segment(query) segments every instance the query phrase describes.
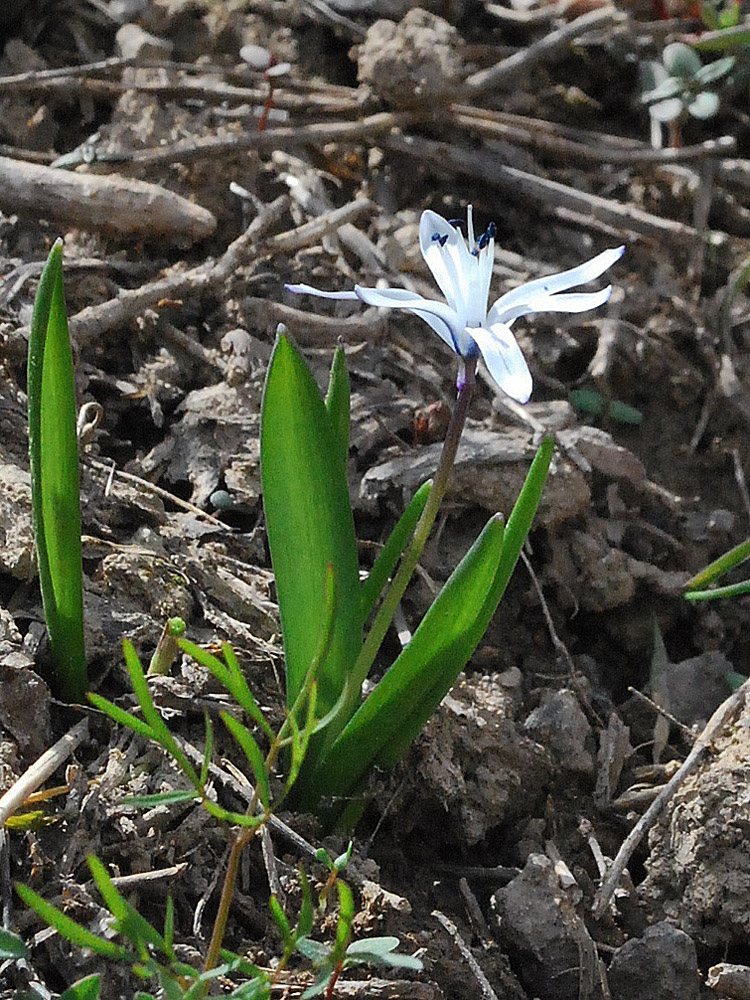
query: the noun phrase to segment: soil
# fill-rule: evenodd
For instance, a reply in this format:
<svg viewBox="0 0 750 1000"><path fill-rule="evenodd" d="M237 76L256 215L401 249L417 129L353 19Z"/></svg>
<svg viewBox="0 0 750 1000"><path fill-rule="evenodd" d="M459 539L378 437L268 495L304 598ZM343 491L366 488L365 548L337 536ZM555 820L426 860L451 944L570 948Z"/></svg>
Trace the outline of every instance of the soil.
<svg viewBox="0 0 750 1000"><path fill-rule="evenodd" d="M634 849L616 892L599 917L595 892L630 830L677 769L750 657L747 600L689 604L682 595L688 577L747 536L750 307L736 276L750 249L750 137L741 84L722 84L719 115L683 123L680 148L653 150L649 115L639 101L638 64L658 58L665 43L702 29L690 5L513 4L342 0L35 0L0 13L0 138L7 179L0 182L0 790L5 790L71 727L88 718L86 736L46 784L58 789L33 827L7 826L0 847L3 921L31 947L28 962L0 964L0 994L55 996L85 973L103 971L103 997L133 997L129 974L63 942L19 903L11 884L21 880L100 934L108 921L84 860L95 853L114 876L137 876L128 896L158 926L171 893L181 956L196 965L206 950L230 840L228 830L192 804L137 810L124 797L180 788L180 777L158 748L89 709L53 699L33 547L25 404L26 344L36 282L52 242L61 235L79 404L98 403L102 418L81 448L87 650L92 688L130 711L135 705L120 647L128 637L147 663L168 616L182 616L190 639L212 649L231 641L258 700L275 720L283 718L283 653L262 515L258 431L264 377L278 322L283 320L324 387L334 346L344 343L352 385L350 490L365 569L416 487L434 472L455 387L456 360L416 316L291 295L288 281L332 289L379 283L437 294L418 251L417 226L424 208L457 219L471 203L479 230L498 224L493 294L626 243L607 308L578 316L538 315L514 327L535 379L532 402L518 407L480 378L446 505L401 610L411 629L490 515L510 510L542 434L556 435L551 475L526 552L480 648L400 766L372 777L348 872L357 903L356 936L392 934L425 964L422 973L347 971L330 996L645 1000L749 996L750 970L721 974L718 964L750 965L750 784L749 707L740 707ZM246 851L225 943L260 964L272 964L282 950L268 907L269 871L294 900L300 862L318 883L326 872L304 854L299 838L340 855L348 836L326 833L314 818L287 812L269 832L274 866L254 842ZM203 751L203 709L217 713L217 687L186 658L154 683L154 697L185 745ZM245 809L227 760L233 750L217 728L215 793L227 808ZM312 980L303 962L290 965L284 996L298 996ZM386 639L379 672L399 646L395 633ZM53 175L31 172L75 152Z"/></svg>

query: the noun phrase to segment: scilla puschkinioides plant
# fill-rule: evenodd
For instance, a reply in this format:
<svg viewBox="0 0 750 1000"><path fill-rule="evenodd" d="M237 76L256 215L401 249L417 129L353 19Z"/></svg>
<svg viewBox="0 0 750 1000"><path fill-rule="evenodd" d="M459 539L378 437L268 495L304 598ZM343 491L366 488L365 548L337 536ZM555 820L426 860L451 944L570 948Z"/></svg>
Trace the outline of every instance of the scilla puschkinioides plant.
<svg viewBox="0 0 750 1000"><path fill-rule="evenodd" d="M567 293L569 289L599 277L620 258L625 248L609 249L577 268L530 282L503 295L487 309L494 256L494 224L476 239L469 207L466 241L458 226L427 210L420 221L420 249L446 300L430 300L407 290L355 287L352 291L324 292L305 285L287 286L290 291L407 310L425 321L459 357L458 393L434 480L417 491L365 581L360 585L356 538L347 487L346 466L349 437L349 388L343 350L336 350L325 401L298 350L282 329L278 337L267 375L261 422L261 454L264 508L284 637L288 705L294 703L319 643L329 574L333 580L333 616L329 644L317 670L319 720L299 777L291 793L294 805L319 810L322 798L334 802L333 814L356 792L372 768L390 768L402 757L476 649L504 592L539 504L552 453L552 440L543 441L506 526L500 513L494 516L444 586L407 645L363 702L360 693L427 539L448 484L475 381L476 364L481 355L498 387L518 402L529 400L531 376L510 327L519 316L541 311L575 313L600 306L609 298L611 287L593 293Z"/></svg>
<svg viewBox="0 0 750 1000"><path fill-rule="evenodd" d="M58 696L69 701L83 701L88 685L84 642L80 498L76 406L73 370L64 296L61 240L57 240L50 253L38 287L32 316L28 354L27 395L33 522L42 600L54 667L51 685Z"/></svg>

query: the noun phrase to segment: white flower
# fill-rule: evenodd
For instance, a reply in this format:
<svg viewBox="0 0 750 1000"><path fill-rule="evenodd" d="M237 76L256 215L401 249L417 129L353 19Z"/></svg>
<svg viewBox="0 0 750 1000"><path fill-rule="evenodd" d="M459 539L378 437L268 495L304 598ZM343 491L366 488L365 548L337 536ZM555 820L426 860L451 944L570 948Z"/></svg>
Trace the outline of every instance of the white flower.
<svg viewBox="0 0 750 1000"><path fill-rule="evenodd" d="M474 358L480 353L499 388L516 401L524 404L531 395L532 381L527 364L510 328L516 318L534 312L578 313L601 306L610 298L611 286L594 293L558 294L597 278L617 261L624 252L624 246L604 251L589 261L565 272L533 280L501 296L488 310L487 305L494 258L495 225L491 224L478 240L474 238L472 209L468 207L468 245L458 228L433 211L423 211L420 222L420 246L422 254L446 301L432 300L402 288L375 289L356 285L353 291L325 292L304 284L285 286L290 291L337 299L358 299L371 306L404 309L420 317L463 359Z"/></svg>

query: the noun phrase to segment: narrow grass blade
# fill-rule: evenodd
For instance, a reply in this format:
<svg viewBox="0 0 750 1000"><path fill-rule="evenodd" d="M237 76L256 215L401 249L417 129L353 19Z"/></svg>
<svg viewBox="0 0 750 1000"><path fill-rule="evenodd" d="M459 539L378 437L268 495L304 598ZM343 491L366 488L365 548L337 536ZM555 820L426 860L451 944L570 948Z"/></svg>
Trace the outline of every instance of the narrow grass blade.
<svg viewBox="0 0 750 1000"><path fill-rule="evenodd" d="M689 599L707 599L705 598L697 598L689 592L701 590L732 569L750 557L750 539L747 539L719 557L690 579L685 586L686 592L685 596Z"/></svg>
<svg viewBox="0 0 750 1000"><path fill-rule="evenodd" d="M128 728L149 740L156 740L155 735L151 727L138 716L133 715L96 693L90 692L87 697L90 703L109 717L116 723Z"/></svg>
<svg viewBox="0 0 750 1000"><path fill-rule="evenodd" d="M703 591L688 591L683 595L688 601L699 602L713 600L724 598L741 596L750 593L750 581L743 581L734 584Z"/></svg>
<svg viewBox="0 0 750 1000"><path fill-rule="evenodd" d="M328 655L318 672L319 708L323 716L337 703L361 643L361 625L357 549L344 464L340 461L341 445L332 432L331 419L313 378L299 352L283 333L277 339L267 375L262 406L261 437L261 465L266 523L284 636L287 679L287 705L291 708L300 692L317 649L326 603L327 566L331 565L337 582L333 632Z"/></svg>
<svg viewBox="0 0 750 1000"><path fill-rule="evenodd" d="M430 481L420 487L392 531L361 588L362 612L363 621L367 620L411 537L431 491L432 485Z"/></svg>
<svg viewBox="0 0 750 1000"><path fill-rule="evenodd" d="M62 263L62 244L59 239L51 250L39 284L32 317L28 354L28 416L33 518L43 606L55 668L53 687L58 695L68 701L83 701L88 685L84 639L83 616L80 496L74 377L64 298Z"/></svg>
<svg viewBox="0 0 750 1000"><path fill-rule="evenodd" d="M87 862L97 888L110 912L116 919L120 933L136 947L145 961L148 955L148 945L163 953L165 952L165 944L162 936L122 895L116 887L101 861L93 856L88 856Z"/></svg>
<svg viewBox="0 0 750 1000"><path fill-rule="evenodd" d="M132 957L128 951L120 946L89 931L23 884L16 884L15 888L22 901L48 924L57 930L60 935L77 947L89 949L95 954L108 959L127 961Z"/></svg>
<svg viewBox="0 0 750 1000"><path fill-rule="evenodd" d="M245 754L251 767L258 796L264 808L268 809L270 804L270 792L267 772L263 755L257 743L249 731L228 712L222 710L220 714L223 722L233 737Z"/></svg>
<svg viewBox="0 0 750 1000"><path fill-rule="evenodd" d="M152 738L164 748L174 759L193 785L197 788L201 788L199 777L192 765L179 746L154 704L143 669L134 647L129 640L123 640L122 645L126 664L133 688L145 721L152 731Z"/></svg>
<svg viewBox="0 0 750 1000"><path fill-rule="evenodd" d="M265 718L249 688L230 643L223 643L222 649L226 664L195 643L188 640L180 640L179 645L181 650L209 671L229 692L241 707L263 730L270 739L274 738L274 731Z"/></svg>
<svg viewBox="0 0 750 1000"><path fill-rule="evenodd" d="M200 793L193 789L186 789L152 794L129 796L119 801L123 805L131 805L139 808L148 809L162 805L171 805L184 802L199 801Z"/></svg>

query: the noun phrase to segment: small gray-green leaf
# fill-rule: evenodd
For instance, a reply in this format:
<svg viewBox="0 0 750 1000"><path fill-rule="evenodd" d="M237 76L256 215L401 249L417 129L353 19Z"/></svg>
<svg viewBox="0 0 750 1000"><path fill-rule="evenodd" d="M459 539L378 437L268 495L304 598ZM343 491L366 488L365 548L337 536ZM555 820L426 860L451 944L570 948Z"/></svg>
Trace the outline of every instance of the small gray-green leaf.
<svg viewBox="0 0 750 1000"><path fill-rule="evenodd" d="M720 101L718 95L709 91L701 91L688 105L687 110L692 116L701 120L705 120L714 116L719 111Z"/></svg>
<svg viewBox="0 0 750 1000"><path fill-rule="evenodd" d="M15 959L21 959L26 957L28 953L25 945L23 941L20 937L13 933L4 929L0 929L0 960Z"/></svg>
<svg viewBox="0 0 750 1000"><path fill-rule="evenodd" d="M689 46L683 43L675 42L666 46L663 52L662 59L664 66L669 74L687 79L692 79L701 68L701 60L695 51Z"/></svg>

